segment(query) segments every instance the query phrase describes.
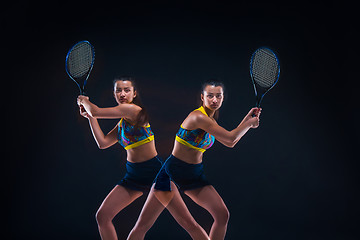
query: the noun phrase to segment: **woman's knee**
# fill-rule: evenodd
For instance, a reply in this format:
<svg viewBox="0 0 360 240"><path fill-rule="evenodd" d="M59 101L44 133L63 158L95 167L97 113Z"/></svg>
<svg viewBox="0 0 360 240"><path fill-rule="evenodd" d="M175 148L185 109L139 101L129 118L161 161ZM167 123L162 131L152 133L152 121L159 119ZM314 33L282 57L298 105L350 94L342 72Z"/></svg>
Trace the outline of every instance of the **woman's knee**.
<svg viewBox="0 0 360 240"><path fill-rule="evenodd" d="M110 214L105 210L100 207L96 213L95 216L96 220L99 226L100 225L106 224L113 221L111 220L115 217L111 214Z"/></svg>
<svg viewBox="0 0 360 240"><path fill-rule="evenodd" d="M213 215L215 221L219 224L225 224L225 226L228 222L230 217L230 213L226 206L225 205L220 208L216 209L216 210Z"/></svg>

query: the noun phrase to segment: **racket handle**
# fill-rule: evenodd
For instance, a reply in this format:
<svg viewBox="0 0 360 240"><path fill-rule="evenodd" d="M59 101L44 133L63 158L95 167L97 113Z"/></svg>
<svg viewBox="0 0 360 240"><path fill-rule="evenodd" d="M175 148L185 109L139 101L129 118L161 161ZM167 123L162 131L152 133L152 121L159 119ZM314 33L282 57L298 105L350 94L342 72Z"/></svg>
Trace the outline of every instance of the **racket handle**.
<svg viewBox="0 0 360 240"><path fill-rule="evenodd" d="M258 104L254 107L259 108L260 108L260 106ZM256 117L256 115L254 114L252 114L252 117Z"/></svg>

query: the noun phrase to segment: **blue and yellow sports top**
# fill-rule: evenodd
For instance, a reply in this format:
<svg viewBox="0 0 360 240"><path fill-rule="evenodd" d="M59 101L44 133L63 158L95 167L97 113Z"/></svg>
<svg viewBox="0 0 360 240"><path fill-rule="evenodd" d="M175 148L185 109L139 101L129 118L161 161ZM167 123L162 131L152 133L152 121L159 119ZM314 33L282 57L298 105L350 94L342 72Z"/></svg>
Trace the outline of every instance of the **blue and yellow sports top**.
<svg viewBox="0 0 360 240"><path fill-rule="evenodd" d="M201 129L190 130L184 129L181 124L181 126L176 135L176 141L184 145L197 150L201 152L204 152L212 146L215 140L215 137ZM208 116L204 108L201 106L200 108L193 110L196 111L200 111L207 116Z"/></svg>
<svg viewBox="0 0 360 240"><path fill-rule="evenodd" d="M154 140L154 134L151 129L149 124L143 127L139 127L135 128L135 126L131 124L124 119L122 118L119 123L118 126L118 140L119 142L126 150L140 146L153 140Z"/></svg>

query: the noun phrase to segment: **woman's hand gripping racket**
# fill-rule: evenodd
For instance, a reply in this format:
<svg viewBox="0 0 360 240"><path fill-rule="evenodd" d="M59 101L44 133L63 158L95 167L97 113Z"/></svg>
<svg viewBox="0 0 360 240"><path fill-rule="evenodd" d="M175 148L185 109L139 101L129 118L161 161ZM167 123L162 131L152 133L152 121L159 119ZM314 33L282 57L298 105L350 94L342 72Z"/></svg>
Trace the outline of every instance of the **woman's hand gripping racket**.
<svg viewBox="0 0 360 240"><path fill-rule="evenodd" d="M253 84L255 92L256 100L256 107L259 108L264 95L268 92L274 87L278 80L280 75L280 64L278 59L274 52L270 49L265 47L261 47L256 50L252 55L250 62L250 74Z"/></svg>
<svg viewBox="0 0 360 240"><path fill-rule="evenodd" d="M94 64L95 56L95 51L93 46L87 41L81 41L77 43L72 47L71 47L67 54L65 64L66 71L69 76L77 85L80 91L80 95L85 95L84 89L88 78Z"/></svg>

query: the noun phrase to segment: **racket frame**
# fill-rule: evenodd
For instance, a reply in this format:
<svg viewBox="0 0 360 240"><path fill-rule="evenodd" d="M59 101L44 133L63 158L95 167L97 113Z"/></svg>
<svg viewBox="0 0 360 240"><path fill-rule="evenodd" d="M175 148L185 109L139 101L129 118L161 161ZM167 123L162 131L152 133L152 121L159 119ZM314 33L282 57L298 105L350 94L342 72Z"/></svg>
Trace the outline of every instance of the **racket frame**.
<svg viewBox="0 0 360 240"><path fill-rule="evenodd" d="M250 72L251 80L252 80L255 93L256 101L256 107L258 107L259 109L262 100L266 93L268 92L275 86L279 79L280 73L280 63L278 58L274 51L267 47L261 47L257 49L256 49L252 55L250 61ZM270 87L266 88L262 87L258 84L256 82L254 79L253 74L252 66L255 55L259 49L264 49L268 50L274 55L278 65L278 69L277 78L273 84Z"/></svg>
<svg viewBox="0 0 360 240"><path fill-rule="evenodd" d="M95 59L95 50L93 46L90 42L86 40L82 40L73 45L68 52L66 56L65 65L65 69L69 77L75 82L79 89L80 93L80 95L86 95L84 89L91 71L93 67ZM87 74L82 77L77 78L73 78L69 72L68 69L68 59L70 54L75 47L79 44L84 42L88 44L91 48L92 56L92 60L90 68L87 73ZM79 86L81 85L76 81L79 79L84 79L83 84L83 86Z"/></svg>

